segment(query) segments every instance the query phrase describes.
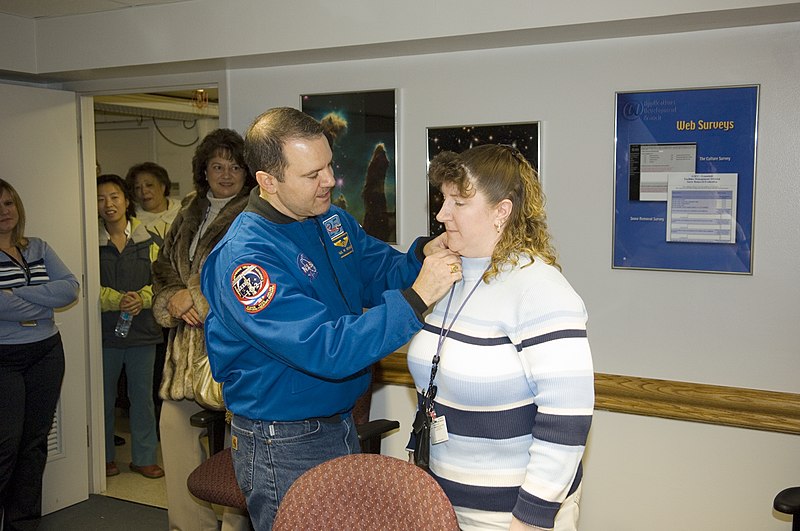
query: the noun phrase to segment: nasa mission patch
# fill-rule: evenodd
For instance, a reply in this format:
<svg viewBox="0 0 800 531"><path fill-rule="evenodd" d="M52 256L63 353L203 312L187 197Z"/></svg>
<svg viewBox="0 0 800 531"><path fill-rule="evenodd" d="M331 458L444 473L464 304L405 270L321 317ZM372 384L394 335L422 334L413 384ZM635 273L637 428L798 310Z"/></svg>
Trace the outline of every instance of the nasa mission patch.
<svg viewBox="0 0 800 531"><path fill-rule="evenodd" d="M239 266L233 271L231 278L231 283L233 291L240 303L244 305L246 312L253 314L259 312L268 306L273 299L276 289L276 285L270 282L268 274L261 266L254 264L247 263Z"/></svg>
<svg viewBox="0 0 800 531"><path fill-rule="evenodd" d="M304 275L308 276L308 279L312 281L316 279L318 275L318 271L315 265L304 253L300 253L297 257L296 261L298 266Z"/></svg>

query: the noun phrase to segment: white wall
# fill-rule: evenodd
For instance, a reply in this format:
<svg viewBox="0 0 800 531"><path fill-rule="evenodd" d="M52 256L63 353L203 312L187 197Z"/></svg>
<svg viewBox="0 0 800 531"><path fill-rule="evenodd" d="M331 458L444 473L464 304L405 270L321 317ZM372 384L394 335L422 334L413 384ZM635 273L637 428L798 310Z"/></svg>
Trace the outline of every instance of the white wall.
<svg viewBox="0 0 800 531"><path fill-rule="evenodd" d="M797 223L793 219L800 195L796 177L800 169L800 152L793 147L800 132L797 77L800 72L800 24L773 26L426 56L233 71L229 74L233 127L243 131L255 115L273 105L298 105L299 94L383 88L399 88L399 241L401 248L426 231L425 176L426 128L430 126L525 121L542 121L542 174L548 199L550 223L567 277L584 297L590 312L590 329L597 371L688 381L797 392L800 361L792 328L799 320L800 283L793 278L800 251ZM754 268L753 276L611 270L614 91L760 83L761 88L755 219Z"/></svg>
<svg viewBox="0 0 800 531"><path fill-rule="evenodd" d="M399 88L399 242L403 248L426 230L425 175L427 126L530 121L542 121L542 167L550 221L566 275L585 300L590 314L589 330L596 371L800 393L800 361L794 329L800 321L800 285L796 273L800 256L800 228L794 216L800 202L800 149L800 103L797 81L800 71L800 23L780 25L410 57L230 71L231 125L242 131L257 113L276 105L297 106L299 94L386 88ZM756 188L753 276L618 270L611 270L615 91L753 84L761 85ZM783 530L788 526L772 514L771 501L776 491L800 481L800 437L600 412L595 417L587 461L582 524L583 531L748 529ZM405 426L385 441L387 452L402 457L414 404L410 390L389 386L377 393L373 414L401 419Z"/></svg>

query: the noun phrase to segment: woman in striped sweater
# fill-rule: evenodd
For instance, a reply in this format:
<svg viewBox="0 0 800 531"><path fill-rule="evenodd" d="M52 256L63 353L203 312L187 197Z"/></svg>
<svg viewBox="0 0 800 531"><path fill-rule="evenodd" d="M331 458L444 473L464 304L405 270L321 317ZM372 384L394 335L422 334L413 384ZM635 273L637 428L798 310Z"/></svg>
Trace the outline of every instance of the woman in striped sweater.
<svg viewBox="0 0 800 531"><path fill-rule="evenodd" d="M47 441L60 392L65 368L65 356L60 333L53 318L55 309L70 305L78 298L79 285L76 278L46 242L38 238L25 236L25 211L19 195L9 183L0 178L0 527L8 531L36 528L41 517L42 481L48 453Z"/></svg>
<svg viewBox="0 0 800 531"><path fill-rule="evenodd" d="M429 469L452 501L462 530L511 529L576 530L582 471L581 462L592 416L594 402L592 361L586 331L587 314L584 304L561 273L547 229L543 194L534 169L514 147L486 144L460 153L442 152L430 162L429 181L443 191L444 203L436 218L446 227L448 247L462 256L462 278L428 315L424 329L411 341L407 363L417 386L420 408L432 417Z"/></svg>

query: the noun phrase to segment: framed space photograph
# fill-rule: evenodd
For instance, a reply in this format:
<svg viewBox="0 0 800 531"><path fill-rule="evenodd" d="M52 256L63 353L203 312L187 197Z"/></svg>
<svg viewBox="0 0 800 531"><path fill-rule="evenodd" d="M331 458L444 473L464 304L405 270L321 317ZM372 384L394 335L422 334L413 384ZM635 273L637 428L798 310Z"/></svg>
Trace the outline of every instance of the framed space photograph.
<svg viewBox="0 0 800 531"><path fill-rule="evenodd" d="M505 144L515 147L531 164L538 174L539 168L539 122L481 125L469 125L446 127L433 127L427 129L428 145L428 163L437 154L443 151L452 151L458 153L470 148L484 144ZM428 184L429 235L434 236L444 231L443 225L436 220L436 216L442 205L443 201L441 191Z"/></svg>
<svg viewBox="0 0 800 531"><path fill-rule="evenodd" d="M337 184L332 192L331 202L347 211L356 218L368 234L388 243L397 243L396 166L396 95L394 89L385 90L339 93L301 95L301 110L324 124L332 139L334 174Z"/></svg>

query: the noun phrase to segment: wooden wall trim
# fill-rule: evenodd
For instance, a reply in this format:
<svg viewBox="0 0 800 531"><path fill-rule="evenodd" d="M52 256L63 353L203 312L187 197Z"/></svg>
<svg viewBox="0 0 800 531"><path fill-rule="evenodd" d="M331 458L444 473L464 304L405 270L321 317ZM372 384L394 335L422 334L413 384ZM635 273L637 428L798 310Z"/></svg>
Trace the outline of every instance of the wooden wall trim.
<svg viewBox="0 0 800 531"><path fill-rule="evenodd" d="M641 415L792 434L800 434L800 394L713 385L600 373L595 373L596 409L620 413ZM376 372L377 383L401 385L413 387L413 382L407 369L405 353L396 352L381 361Z"/></svg>

